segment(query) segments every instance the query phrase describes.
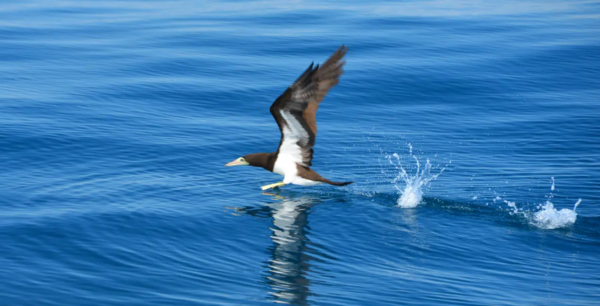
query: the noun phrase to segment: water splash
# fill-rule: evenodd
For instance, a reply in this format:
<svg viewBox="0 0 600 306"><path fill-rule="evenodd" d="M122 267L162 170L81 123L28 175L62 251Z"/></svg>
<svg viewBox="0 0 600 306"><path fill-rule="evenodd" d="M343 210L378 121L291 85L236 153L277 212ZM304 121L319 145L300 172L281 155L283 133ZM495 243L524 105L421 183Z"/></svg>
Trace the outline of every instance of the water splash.
<svg viewBox="0 0 600 306"><path fill-rule="evenodd" d="M576 209L582 200L580 199L576 202L572 210L564 208L558 211L550 200L554 197L552 192L555 190L555 182L554 177L551 177L552 182L551 193L544 205L537 206L542 210L536 211L530 219L530 223L542 229L555 229L569 226L575 223L577 216Z"/></svg>
<svg viewBox="0 0 600 306"><path fill-rule="evenodd" d="M398 174L392 182L401 195L397 201L397 205L403 208L414 208L422 202L423 194L423 188L427 186L429 182L436 179L445 169L444 167L438 174L433 175L431 172L432 166L428 158L422 169L419 159L412 154L413 148L411 144L408 144L410 156L415 160L416 168L414 174L409 174L404 168L401 161L401 157L396 153L386 156L389 162L398 170ZM399 182L404 182L403 186L398 185Z"/></svg>
<svg viewBox="0 0 600 306"><path fill-rule="evenodd" d="M541 210L533 214L533 216L530 220L530 223L540 228L545 229L553 229L565 227L569 226L575 223L577 216L576 210L577 206L582 202L580 198L575 204L573 210L568 209L564 208L560 210L555 209L552 202L548 201L543 205Z"/></svg>
<svg viewBox="0 0 600 306"><path fill-rule="evenodd" d="M554 177L551 177L552 184L551 187L551 192L546 202L537 206L538 211L528 211L518 207L516 203L511 201L504 200L502 201L508 205L510 214L521 214L530 224L542 229L553 229L562 228L570 226L576 222L577 216L576 209L583 199L579 199L575 204L572 210L566 208L559 210L556 209L551 201L553 197L553 192L555 189L555 182ZM502 200L498 195L493 201Z"/></svg>

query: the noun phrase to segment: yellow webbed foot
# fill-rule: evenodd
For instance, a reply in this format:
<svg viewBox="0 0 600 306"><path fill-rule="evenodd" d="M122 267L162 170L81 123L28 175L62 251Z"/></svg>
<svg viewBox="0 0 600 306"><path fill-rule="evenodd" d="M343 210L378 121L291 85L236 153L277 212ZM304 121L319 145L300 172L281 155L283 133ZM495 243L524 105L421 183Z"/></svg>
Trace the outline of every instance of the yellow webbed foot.
<svg viewBox="0 0 600 306"><path fill-rule="evenodd" d="M285 185L283 182L279 182L277 183L276 183L268 185L262 186L261 188L263 191L269 189L279 187L281 187Z"/></svg>

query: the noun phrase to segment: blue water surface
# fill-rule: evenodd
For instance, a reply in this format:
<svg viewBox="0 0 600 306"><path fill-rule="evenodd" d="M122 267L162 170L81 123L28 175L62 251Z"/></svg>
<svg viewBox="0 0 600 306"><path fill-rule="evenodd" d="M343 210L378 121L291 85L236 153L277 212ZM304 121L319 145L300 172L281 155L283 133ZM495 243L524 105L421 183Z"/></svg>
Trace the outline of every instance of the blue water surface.
<svg viewBox="0 0 600 306"><path fill-rule="evenodd" d="M600 2L594 1L185 1L78 1L2 0L0 8L0 305L264 305L279 303L305 305L600 305ZM320 106L313 168L328 179L356 181L351 186L286 187L263 194L259 187L282 180L278 175L252 167L223 168L224 164L248 153L276 151L280 133L268 110L273 100L313 62L322 62L343 43L349 47L344 76ZM423 178L440 175L421 188L424 197L416 208L401 208L396 203L406 188L401 169L411 178L428 163L433 167Z"/></svg>

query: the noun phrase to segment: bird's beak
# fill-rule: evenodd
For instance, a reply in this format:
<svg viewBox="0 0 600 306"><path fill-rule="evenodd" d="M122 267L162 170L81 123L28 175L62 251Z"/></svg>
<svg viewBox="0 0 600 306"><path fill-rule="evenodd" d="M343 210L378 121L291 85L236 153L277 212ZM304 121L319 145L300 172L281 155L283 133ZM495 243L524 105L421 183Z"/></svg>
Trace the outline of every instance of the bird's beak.
<svg viewBox="0 0 600 306"><path fill-rule="evenodd" d="M225 164L225 166L236 166L245 165L249 165L243 158L239 158L229 163Z"/></svg>

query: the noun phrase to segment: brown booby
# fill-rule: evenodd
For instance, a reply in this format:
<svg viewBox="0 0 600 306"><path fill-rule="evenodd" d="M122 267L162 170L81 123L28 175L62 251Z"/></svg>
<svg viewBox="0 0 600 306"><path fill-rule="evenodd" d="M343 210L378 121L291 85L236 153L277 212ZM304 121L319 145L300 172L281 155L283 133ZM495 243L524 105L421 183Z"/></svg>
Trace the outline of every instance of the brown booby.
<svg viewBox="0 0 600 306"><path fill-rule="evenodd" d="M281 140L277 151L272 153L256 153L243 156L225 165L229 166L248 165L263 168L267 170L284 176L284 180L278 183L262 186L262 190L283 186L287 184L292 184L304 186L311 186L323 183L339 186L345 186L353 182L334 182L324 178L310 168L313 157L313 148L317 132L316 119L316 113L320 103L331 88L339 82L339 77L343 72L342 68L345 63L342 59L348 49L342 45L327 61L320 66L312 63L304 73L271 105L270 110L281 132Z"/></svg>

